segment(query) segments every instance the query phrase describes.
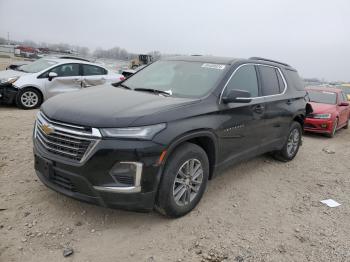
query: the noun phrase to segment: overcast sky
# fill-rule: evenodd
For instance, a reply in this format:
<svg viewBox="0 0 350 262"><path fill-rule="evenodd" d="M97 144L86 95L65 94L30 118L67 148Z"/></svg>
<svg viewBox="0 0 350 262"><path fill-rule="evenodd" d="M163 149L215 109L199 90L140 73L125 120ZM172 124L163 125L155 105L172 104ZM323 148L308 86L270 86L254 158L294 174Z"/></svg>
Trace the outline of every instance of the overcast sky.
<svg viewBox="0 0 350 262"><path fill-rule="evenodd" d="M100 0L96 1L78 0L61 0L57 1L43 0L0 0L0 36L7 37L7 32L10 32L10 38L17 40L29 40L53 43L66 43L87 46L91 49L98 47L107 48L118 46L125 48L130 52L141 53L157 49L163 53L198 54L206 54L247 58L251 56L259 56L283 61L296 67L302 76L324 78L328 80L350 80L350 0L205 0Z"/></svg>

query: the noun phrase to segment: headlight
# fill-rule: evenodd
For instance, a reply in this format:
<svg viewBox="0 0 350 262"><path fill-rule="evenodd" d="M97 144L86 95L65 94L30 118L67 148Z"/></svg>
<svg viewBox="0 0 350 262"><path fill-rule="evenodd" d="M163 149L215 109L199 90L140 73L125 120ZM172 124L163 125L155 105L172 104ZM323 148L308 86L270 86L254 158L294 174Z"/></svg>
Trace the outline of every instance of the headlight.
<svg viewBox="0 0 350 262"><path fill-rule="evenodd" d="M161 124L152 125L148 126L137 127L123 128L105 128L101 129L101 132L104 137L123 138L134 138L139 139L150 140L158 133L164 129L165 129L166 125L165 123L161 123Z"/></svg>
<svg viewBox="0 0 350 262"><path fill-rule="evenodd" d="M331 118L331 114L315 114L314 113L313 118L320 119L327 119Z"/></svg>
<svg viewBox="0 0 350 262"><path fill-rule="evenodd" d="M19 79L19 76L15 77L11 77L2 81L1 83L6 84L12 84Z"/></svg>

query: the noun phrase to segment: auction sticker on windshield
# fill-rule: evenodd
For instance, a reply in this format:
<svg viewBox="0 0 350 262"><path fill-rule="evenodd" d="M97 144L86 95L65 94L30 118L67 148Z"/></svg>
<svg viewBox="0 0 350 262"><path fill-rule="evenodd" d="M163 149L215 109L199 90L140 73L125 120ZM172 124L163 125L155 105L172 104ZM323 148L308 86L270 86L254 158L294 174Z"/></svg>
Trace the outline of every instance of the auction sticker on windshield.
<svg viewBox="0 0 350 262"><path fill-rule="evenodd" d="M218 64L214 64L206 63L201 66L201 67L214 69L223 70L225 67L225 65Z"/></svg>

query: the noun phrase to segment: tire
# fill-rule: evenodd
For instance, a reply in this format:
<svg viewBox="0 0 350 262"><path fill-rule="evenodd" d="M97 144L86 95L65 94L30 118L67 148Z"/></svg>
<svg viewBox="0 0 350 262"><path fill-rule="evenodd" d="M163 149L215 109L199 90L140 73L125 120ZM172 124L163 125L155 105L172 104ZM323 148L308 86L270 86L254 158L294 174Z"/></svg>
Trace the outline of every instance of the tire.
<svg viewBox="0 0 350 262"><path fill-rule="evenodd" d="M334 137L337 130L338 125L338 121L339 121L337 117L333 124L333 128L331 133L327 134L327 135L329 138L333 138Z"/></svg>
<svg viewBox="0 0 350 262"><path fill-rule="evenodd" d="M41 92L34 88L24 88L19 91L16 97L16 103L17 107L24 109L33 109L38 107L42 104L43 98Z"/></svg>
<svg viewBox="0 0 350 262"><path fill-rule="evenodd" d="M177 148L168 158L158 192L156 203L156 210L166 216L175 218L183 216L191 211L198 203L202 197L206 187L209 175L209 160L204 150L197 145L190 143L184 143ZM191 170L193 171L191 175Z"/></svg>
<svg viewBox="0 0 350 262"><path fill-rule="evenodd" d="M288 134L287 139L282 149L281 150L274 153L274 157L278 160L285 162L290 161L295 157L299 150L299 148L301 144L302 132L302 128L299 122L293 121L293 122L290 127Z"/></svg>

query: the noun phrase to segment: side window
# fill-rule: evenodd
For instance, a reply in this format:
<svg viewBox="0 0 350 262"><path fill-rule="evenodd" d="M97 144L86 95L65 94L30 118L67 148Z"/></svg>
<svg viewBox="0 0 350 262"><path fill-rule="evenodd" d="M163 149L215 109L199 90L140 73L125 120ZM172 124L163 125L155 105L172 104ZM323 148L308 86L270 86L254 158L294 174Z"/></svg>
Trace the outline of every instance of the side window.
<svg viewBox="0 0 350 262"><path fill-rule="evenodd" d="M50 72L54 72L57 73L58 77L64 77L75 76L79 76L79 64L64 64L59 66L58 66L50 70Z"/></svg>
<svg viewBox="0 0 350 262"><path fill-rule="evenodd" d="M258 87L258 82L255 67L254 65L245 65L238 69L229 82L226 87L225 93L227 93L231 90L242 90L250 92L251 96L251 97L255 97L259 96Z"/></svg>
<svg viewBox="0 0 350 262"><path fill-rule="evenodd" d="M259 66L260 76L261 74L262 91L262 95L265 96L279 94L280 92L279 81L277 75L276 69L272 67L264 66Z"/></svg>
<svg viewBox="0 0 350 262"><path fill-rule="evenodd" d="M97 66L82 64L83 70L83 74L84 76L101 75L106 75L107 73L107 71L103 68Z"/></svg>

